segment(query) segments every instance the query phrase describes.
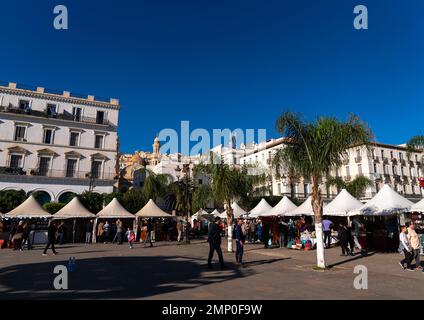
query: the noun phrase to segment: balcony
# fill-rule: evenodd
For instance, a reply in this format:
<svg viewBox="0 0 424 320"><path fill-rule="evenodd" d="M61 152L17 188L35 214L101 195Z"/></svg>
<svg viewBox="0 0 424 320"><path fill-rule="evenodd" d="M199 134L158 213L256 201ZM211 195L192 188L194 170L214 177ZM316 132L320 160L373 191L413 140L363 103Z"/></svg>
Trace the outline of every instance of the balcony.
<svg viewBox="0 0 424 320"><path fill-rule="evenodd" d="M376 157L373 157L374 162L376 163L380 163L380 160L378 156L374 156Z"/></svg>
<svg viewBox="0 0 424 320"><path fill-rule="evenodd" d="M391 183L391 178L389 174L385 174L384 177L384 183L389 184Z"/></svg>
<svg viewBox="0 0 424 320"><path fill-rule="evenodd" d="M392 158L391 160L393 165L397 165L398 164L398 160L396 158Z"/></svg>
<svg viewBox="0 0 424 320"><path fill-rule="evenodd" d="M78 171L54 170L50 170L30 169L25 171L21 168L14 169L7 167L0 167L0 176L4 177L11 176L18 176L23 178L34 179L39 177L44 178L62 178L66 180L81 179L89 181L90 180L89 176L91 172ZM114 180L116 174L108 172L101 172L94 175L94 179L99 180Z"/></svg>
<svg viewBox="0 0 424 320"><path fill-rule="evenodd" d="M409 161L409 166L413 168L415 167L415 163L413 161Z"/></svg>
<svg viewBox="0 0 424 320"><path fill-rule="evenodd" d="M403 184L405 185L409 184L409 178L406 176L402 176Z"/></svg>
<svg viewBox="0 0 424 320"><path fill-rule="evenodd" d="M401 166L406 166L406 162L403 158L401 161L400 159Z"/></svg>
<svg viewBox="0 0 424 320"><path fill-rule="evenodd" d="M383 160L383 164L388 164L389 163L389 159L386 157L384 157Z"/></svg>
<svg viewBox="0 0 424 320"><path fill-rule="evenodd" d="M46 111L33 110L29 109L22 109L16 106L11 105L7 106L0 106L0 113L19 114L19 115L32 116L43 118L62 120L68 121L79 122L90 124L105 125L110 125L110 122L106 119L82 116L77 117L72 114L68 112L58 113L50 113Z"/></svg>
<svg viewBox="0 0 424 320"><path fill-rule="evenodd" d="M362 157L361 156L357 156L356 158L355 156L355 161L356 163L360 163L362 161Z"/></svg>
<svg viewBox="0 0 424 320"><path fill-rule="evenodd" d="M402 181L401 180L401 176L399 175L394 175L394 181L397 183L401 183Z"/></svg>
<svg viewBox="0 0 424 320"><path fill-rule="evenodd" d="M348 165L349 163L349 158L343 158L342 161L343 166L344 165Z"/></svg>

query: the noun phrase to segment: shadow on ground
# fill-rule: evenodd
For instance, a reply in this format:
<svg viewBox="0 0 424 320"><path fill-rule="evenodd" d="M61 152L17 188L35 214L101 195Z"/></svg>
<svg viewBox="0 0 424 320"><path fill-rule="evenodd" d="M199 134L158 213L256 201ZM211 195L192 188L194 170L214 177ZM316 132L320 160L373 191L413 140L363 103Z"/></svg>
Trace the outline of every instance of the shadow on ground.
<svg viewBox="0 0 424 320"><path fill-rule="evenodd" d="M67 266L67 262L48 262L17 265L0 269L0 299L123 299L147 298L155 295L187 289L209 284L223 282L242 277L246 277L255 273L248 268L240 269L231 264L222 272L217 264L210 271L204 263L200 264L198 260L183 257L173 256L161 257L156 256L152 257L107 257L77 260L77 271L69 274L69 290L54 290L53 285L54 278L58 275L53 273L55 266L61 264ZM246 267L262 264L272 263L283 259L273 259L271 260L258 260L247 263Z"/></svg>

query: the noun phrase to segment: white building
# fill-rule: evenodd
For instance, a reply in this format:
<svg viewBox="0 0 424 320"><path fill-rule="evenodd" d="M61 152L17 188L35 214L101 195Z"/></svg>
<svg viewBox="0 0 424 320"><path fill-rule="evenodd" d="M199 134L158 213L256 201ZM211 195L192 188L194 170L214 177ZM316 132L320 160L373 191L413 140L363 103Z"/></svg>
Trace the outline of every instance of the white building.
<svg viewBox="0 0 424 320"><path fill-rule="evenodd" d="M0 83L0 190L11 189L22 189L27 192L41 191L45 196L45 200L58 201L65 198L70 193L80 193L94 186L93 192L112 192L117 168L117 139L118 115L120 107L118 99L102 100L90 95L86 97L73 95L69 92L54 92L40 87L34 88L19 86L14 83Z"/></svg>
<svg viewBox="0 0 424 320"><path fill-rule="evenodd" d="M355 147L348 150L348 157L343 160L343 165L333 172L333 176L338 176L348 182L361 175L368 177L373 181L374 186L367 189L363 197L364 199L368 199L374 196L385 183L390 184L393 189L408 198L413 200L422 197L423 191L419 184L419 178L423 178L423 173L421 168L422 162L422 155L419 153L412 153L409 160L407 154L407 149L405 145L394 145L375 143L368 149L364 146ZM284 147L284 138L280 138L275 140L273 139L255 146L253 151L247 152L245 156L240 159L240 165L251 164L257 166L261 171L266 173L270 178L264 187L269 190L268 194L277 195L286 195L299 198L305 198L310 195L311 189L310 181L302 177L290 177L282 172L277 172L272 167L272 158L276 151ZM335 187L327 188L322 184L321 190L324 197L331 198L337 195L338 191Z"/></svg>

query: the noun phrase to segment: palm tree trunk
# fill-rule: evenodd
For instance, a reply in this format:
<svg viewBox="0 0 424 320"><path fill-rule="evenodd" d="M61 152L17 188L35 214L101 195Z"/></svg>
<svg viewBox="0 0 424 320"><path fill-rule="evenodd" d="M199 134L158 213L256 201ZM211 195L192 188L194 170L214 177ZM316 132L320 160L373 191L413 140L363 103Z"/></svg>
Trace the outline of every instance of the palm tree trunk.
<svg viewBox="0 0 424 320"><path fill-rule="evenodd" d="M326 268L324 250L323 232L322 225L322 201L321 192L319 188L319 181L318 177L312 177L312 205L314 213L315 219L315 228L317 245L317 267L322 268Z"/></svg>
<svg viewBox="0 0 424 320"><path fill-rule="evenodd" d="M227 207L227 235L228 233L227 242L227 251L229 252L233 252L233 236L232 238L233 230L233 210L231 206L231 202L230 201Z"/></svg>

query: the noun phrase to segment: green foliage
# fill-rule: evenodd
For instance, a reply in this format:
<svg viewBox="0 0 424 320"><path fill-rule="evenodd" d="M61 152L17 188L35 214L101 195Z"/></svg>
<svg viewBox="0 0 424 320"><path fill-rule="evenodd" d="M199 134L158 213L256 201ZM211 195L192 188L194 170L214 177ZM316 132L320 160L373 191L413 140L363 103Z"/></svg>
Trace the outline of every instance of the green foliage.
<svg viewBox="0 0 424 320"><path fill-rule="evenodd" d="M419 151L420 152L423 154L424 152L424 136L422 135L418 135L413 137L408 141L407 146L408 150L407 155L408 159L410 159L411 153ZM419 166L423 171L424 167L424 156L422 156L420 160L421 160L421 165Z"/></svg>
<svg viewBox="0 0 424 320"><path fill-rule="evenodd" d="M122 195L122 200L117 199L121 202L120 203L125 207L125 209L132 213L135 213L139 211L146 203L146 198L145 200L142 190L132 189L123 194Z"/></svg>
<svg viewBox="0 0 424 320"><path fill-rule="evenodd" d="M375 184L370 179L364 176L359 176L349 182L344 181L341 177L331 177L327 178L326 185L327 187L334 186L339 190L346 189L350 194L356 198L361 198L368 187L371 187Z"/></svg>
<svg viewBox="0 0 424 320"><path fill-rule="evenodd" d="M63 208L66 204L62 203L51 202L43 204L43 207L46 211L52 214L54 214Z"/></svg>
<svg viewBox="0 0 424 320"><path fill-rule="evenodd" d="M21 204L25 201L27 197L25 191L21 190L17 191L18 190L2 190L4 191L0 191L0 212L5 213L6 213L12 210Z"/></svg>
<svg viewBox="0 0 424 320"><path fill-rule="evenodd" d="M86 191L79 196L79 198L82 203L87 209L93 213L98 213L103 207L103 195L96 192L92 192Z"/></svg>
<svg viewBox="0 0 424 320"><path fill-rule="evenodd" d="M165 174L156 174L148 169L146 178L142 190L145 199L151 199L156 202L159 198L165 198L167 193L169 184L171 183L173 179L171 175Z"/></svg>
<svg viewBox="0 0 424 320"><path fill-rule="evenodd" d="M124 193L118 192L113 192L111 193L105 193L103 194L104 204L106 206L115 198L122 204L123 201L122 201Z"/></svg>
<svg viewBox="0 0 424 320"><path fill-rule="evenodd" d="M210 186L208 185L196 185L195 188L193 196L192 204L193 212L196 212L201 209L206 207L208 203L212 198L212 190Z"/></svg>
<svg viewBox="0 0 424 320"><path fill-rule="evenodd" d="M43 191L35 191L37 192L33 192L32 195L37 201L40 205L44 205L45 203L49 203L51 200L51 198L49 194Z"/></svg>

